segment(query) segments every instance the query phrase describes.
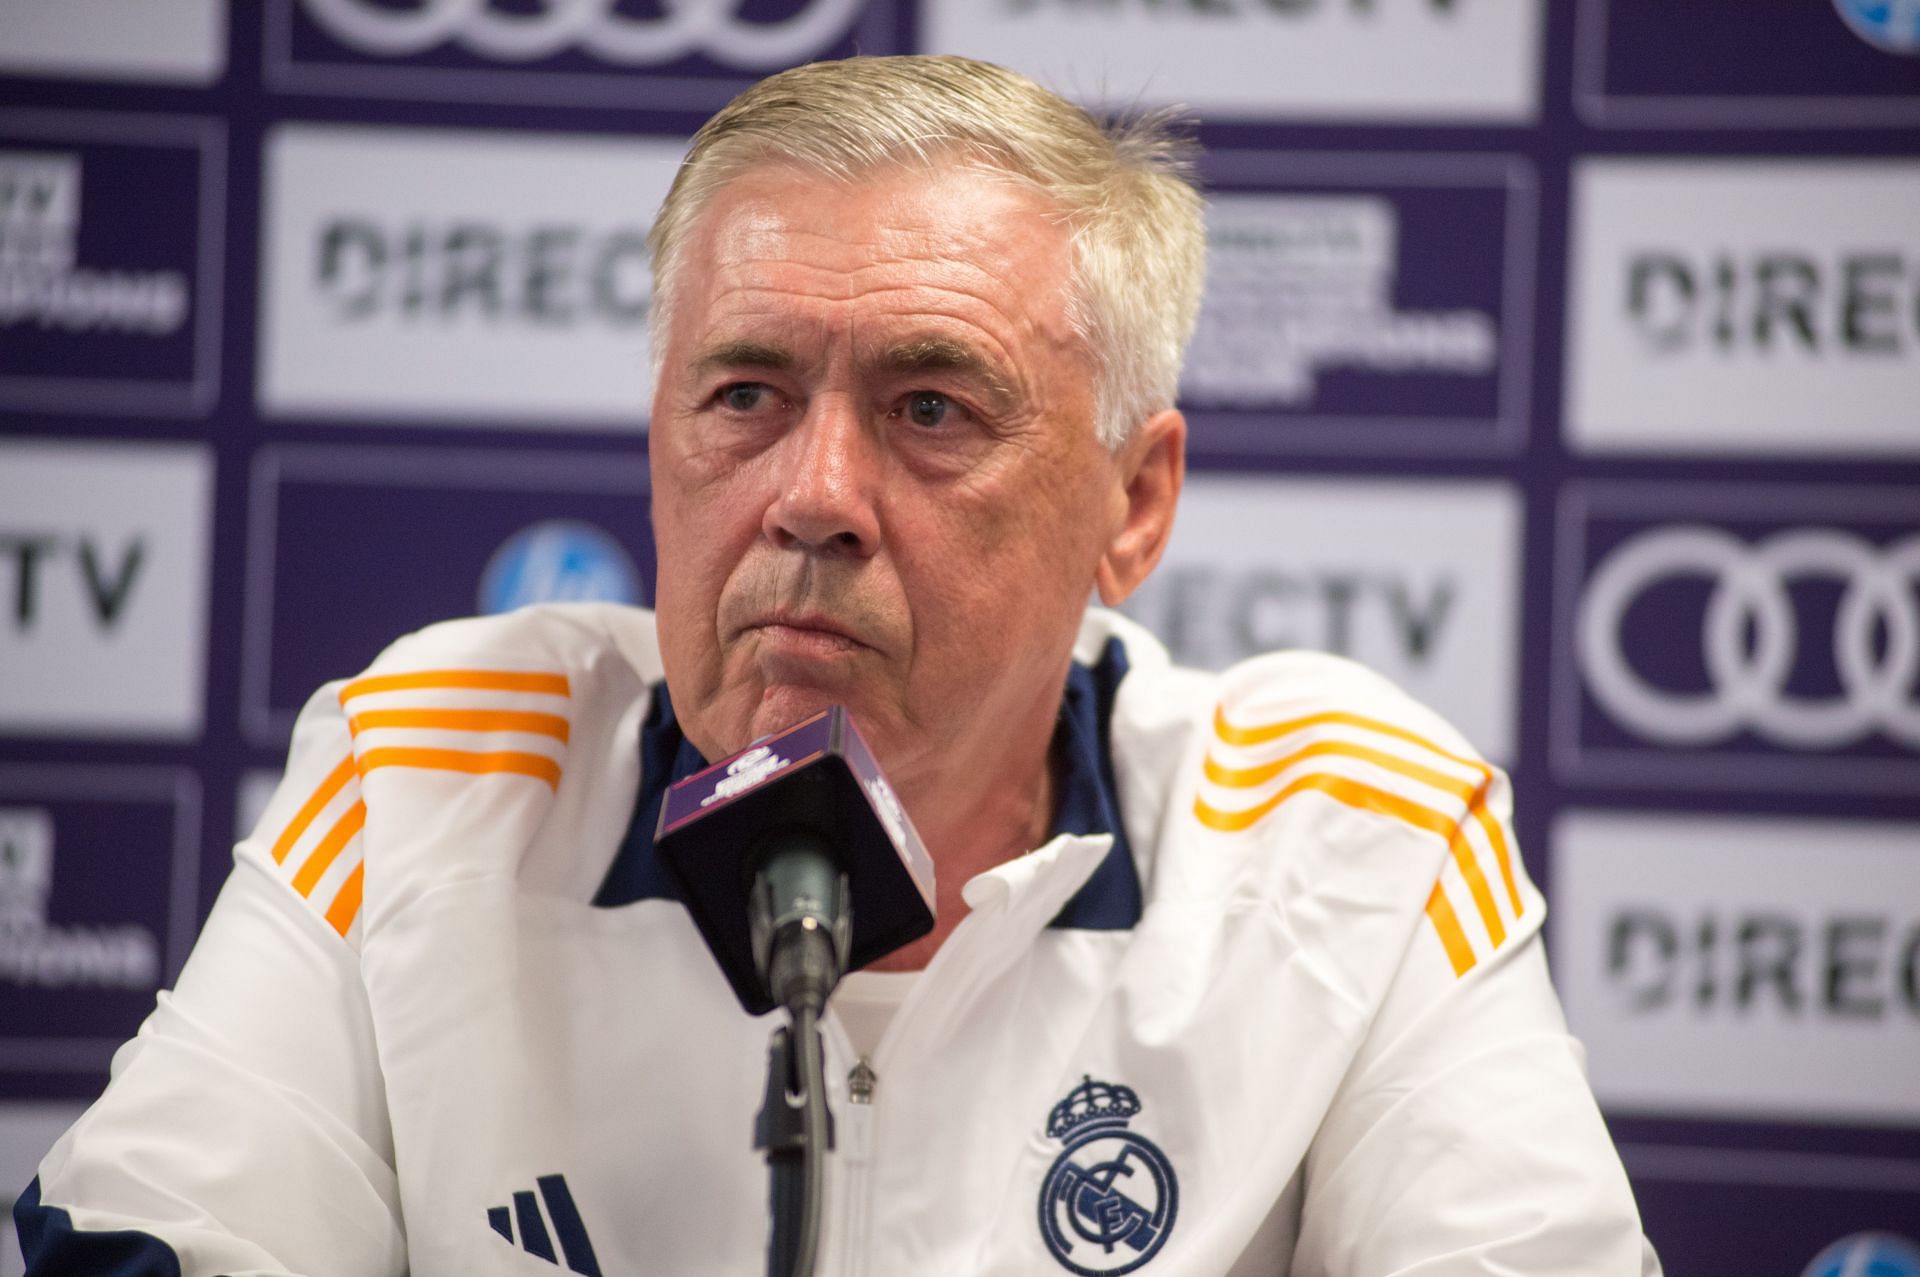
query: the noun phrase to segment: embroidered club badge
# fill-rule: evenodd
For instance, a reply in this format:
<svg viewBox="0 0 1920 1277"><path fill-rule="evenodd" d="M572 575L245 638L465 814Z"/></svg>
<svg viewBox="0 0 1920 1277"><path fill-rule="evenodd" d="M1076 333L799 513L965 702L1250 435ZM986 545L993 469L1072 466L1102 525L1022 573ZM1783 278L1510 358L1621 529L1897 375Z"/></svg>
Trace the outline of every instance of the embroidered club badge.
<svg viewBox="0 0 1920 1277"><path fill-rule="evenodd" d="M1042 1183L1038 1204L1040 1232L1051 1254L1068 1272L1094 1277L1131 1273L1148 1263L1164 1245L1177 1217L1177 1181L1170 1161L1154 1143L1127 1128L1129 1120L1143 1108L1135 1092L1128 1087L1096 1081L1088 1075L1049 1114L1047 1136L1065 1143Z"/></svg>

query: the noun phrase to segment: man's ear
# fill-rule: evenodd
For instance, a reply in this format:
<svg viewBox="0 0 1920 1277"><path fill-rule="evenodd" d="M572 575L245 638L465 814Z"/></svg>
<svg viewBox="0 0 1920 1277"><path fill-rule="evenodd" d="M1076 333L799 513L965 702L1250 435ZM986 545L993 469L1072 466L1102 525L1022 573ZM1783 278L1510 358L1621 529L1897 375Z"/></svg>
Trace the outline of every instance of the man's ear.
<svg viewBox="0 0 1920 1277"><path fill-rule="evenodd" d="M1122 449L1118 459L1120 490L1124 513L1097 567L1095 580L1102 603L1115 607L1132 594L1156 565L1171 534L1177 502L1184 478L1186 427L1182 413L1170 408L1146 420Z"/></svg>

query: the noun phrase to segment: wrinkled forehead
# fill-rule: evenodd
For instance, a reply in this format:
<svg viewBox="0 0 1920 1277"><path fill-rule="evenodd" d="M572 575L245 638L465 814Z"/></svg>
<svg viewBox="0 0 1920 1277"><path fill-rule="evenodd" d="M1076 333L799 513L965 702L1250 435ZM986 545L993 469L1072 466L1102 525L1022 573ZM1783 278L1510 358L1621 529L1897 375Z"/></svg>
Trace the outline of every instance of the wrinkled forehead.
<svg viewBox="0 0 1920 1277"><path fill-rule="evenodd" d="M692 223L677 272L675 315L698 325L724 312L746 316L770 307L825 317L856 302L864 314L998 315L1004 322L1035 327L1036 335L1071 332L1070 297L1074 263L1072 236L1053 201L1019 179L957 161L950 164L894 164L847 178L783 163L762 164L736 175L709 198Z"/></svg>

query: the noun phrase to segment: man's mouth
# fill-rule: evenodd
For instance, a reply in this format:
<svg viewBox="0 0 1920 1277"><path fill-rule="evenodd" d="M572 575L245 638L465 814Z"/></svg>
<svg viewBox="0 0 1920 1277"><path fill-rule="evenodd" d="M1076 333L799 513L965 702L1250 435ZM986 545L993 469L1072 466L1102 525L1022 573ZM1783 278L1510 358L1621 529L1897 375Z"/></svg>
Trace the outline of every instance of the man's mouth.
<svg viewBox="0 0 1920 1277"><path fill-rule="evenodd" d="M863 649L869 646L844 625L822 614L802 612L775 612L758 617L743 628L757 634L762 641L797 654L806 653L829 655Z"/></svg>

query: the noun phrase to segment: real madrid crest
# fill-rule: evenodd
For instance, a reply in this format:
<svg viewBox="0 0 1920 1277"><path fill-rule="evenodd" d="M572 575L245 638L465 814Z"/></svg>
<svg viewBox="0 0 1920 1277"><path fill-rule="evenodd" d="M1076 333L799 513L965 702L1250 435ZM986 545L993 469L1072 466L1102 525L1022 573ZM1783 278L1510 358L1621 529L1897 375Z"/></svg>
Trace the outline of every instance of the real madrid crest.
<svg viewBox="0 0 1920 1277"><path fill-rule="evenodd" d="M1050 1113L1046 1134L1065 1143L1043 1182L1038 1200L1040 1233L1053 1257L1070 1272L1096 1277L1134 1272L1158 1254L1175 1224L1178 1185L1170 1162L1158 1147L1126 1126L1143 1106L1129 1087L1095 1081L1088 1075Z"/></svg>

